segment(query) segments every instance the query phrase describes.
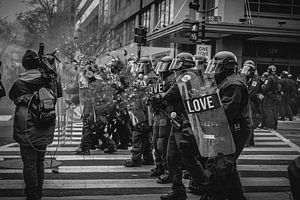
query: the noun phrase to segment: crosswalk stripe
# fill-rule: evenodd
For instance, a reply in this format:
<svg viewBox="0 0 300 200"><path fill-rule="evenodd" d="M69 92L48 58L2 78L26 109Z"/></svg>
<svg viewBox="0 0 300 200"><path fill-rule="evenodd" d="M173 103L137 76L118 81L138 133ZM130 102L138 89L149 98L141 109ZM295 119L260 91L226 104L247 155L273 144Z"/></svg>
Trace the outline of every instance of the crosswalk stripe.
<svg viewBox="0 0 300 200"><path fill-rule="evenodd" d="M276 137L254 137L254 140L257 141L271 140L282 140L280 138Z"/></svg>
<svg viewBox="0 0 300 200"><path fill-rule="evenodd" d="M169 188L172 184L157 184L155 179L94 179L84 180L80 179L64 180L59 180L61 179L56 180L46 179L44 182L44 189L94 189L117 188L165 188ZM243 186L253 186L257 187L276 186L289 186L289 182L287 178L281 177L269 177L265 178L259 177L242 177L241 180ZM12 189L10 190L19 189L24 189L24 180L0 180L0 189ZM188 180L182 180L186 186L188 184Z"/></svg>
<svg viewBox="0 0 300 200"><path fill-rule="evenodd" d="M58 173L118 173L122 172L122 173L126 172L129 173L129 172L133 173L150 172L150 170L154 167L152 166L146 166L134 168L130 168L123 166L59 166L58 169ZM237 167L239 171L257 171L268 172L272 171L285 172L287 171L287 166L285 165L238 165ZM22 169L0 169L0 174L9 174L7 173L18 174L23 173ZM51 169L45 169L45 173L52 173Z"/></svg>
<svg viewBox="0 0 300 200"><path fill-rule="evenodd" d="M121 160L130 159L131 157L131 155L124 155L110 154L108 154L103 155L57 155L55 156L56 160L64 161L71 160ZM240 155L239 158L239 160L293 160L300 155ZM49 158L52 156L48 155L45 157Z"/></svg>
<svg viewBox="0 0 300 200"><path fill-rule="evenodd" d="M239 160L293 160L299 156L300 155L240 155L239 158Z"/></svg>
<svg viewBox="0 0 300 200"><path fill-rule="evenodd" d="M266 151L275 152L273 151L280 152L284 152L293 151L297 152L297 149L289 147L285 148L281 148L277 147L279 148L265 147L245 147L243 150L243 152L251 152L262 151Z"/></svg>

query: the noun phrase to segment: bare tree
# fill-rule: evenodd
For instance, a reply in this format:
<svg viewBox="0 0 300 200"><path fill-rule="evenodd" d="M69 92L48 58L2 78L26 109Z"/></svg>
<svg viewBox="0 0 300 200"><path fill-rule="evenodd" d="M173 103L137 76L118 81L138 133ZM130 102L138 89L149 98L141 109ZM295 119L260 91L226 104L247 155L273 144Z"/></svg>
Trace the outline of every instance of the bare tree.
<svg viewBox="0 0 300 200"><path fill-rule="evenodd" d="M75 13L67 6L59 10L57 9L57 5L55 0L32 0L24 2L32 8L27 11L23 12L18 15L17 20L24 26L27 31L26 38L29 42L29 47L37 46L39 42L44 42L49 49L58 48L61 42L67 37L73 35L74 23L72 20L72 16ZM65 2L66 4L73 2L72 0L68 0Z"/></svg>
<svg viewBox="0 0 300 200"><path fill-rule="evenodd" d="M7 22L5 18L1 18L3 19L0 19L0 60L2 60L4 53L5 55L6 50L8 47L13 41L16 37L16 33L15 26L14 24L8 21Z"/></svg>

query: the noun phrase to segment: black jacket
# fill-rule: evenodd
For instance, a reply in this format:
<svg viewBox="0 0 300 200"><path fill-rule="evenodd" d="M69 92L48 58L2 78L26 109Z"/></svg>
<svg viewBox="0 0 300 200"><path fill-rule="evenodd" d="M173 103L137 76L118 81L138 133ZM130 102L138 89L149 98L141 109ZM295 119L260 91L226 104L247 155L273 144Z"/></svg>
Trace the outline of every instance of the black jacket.
<svg viewBox="0 0 300 200"><path fill-rule="evenodd" d="M37 70L29 70L24 73L20 74L19 78L13 85L9 93L9 98L14 102L16 106L15 110L13 130L13 136L16 142L23 146L28 146L35 145L33 146L47 145L52 143L54 136L55 124L55 120L46 127L37 127L33 120L32 114L28 106L30 99L30 94L33 94L33 92L38 90L43 87L47 87L49 83L46 79L42 78L41 73ZM28 95L29 97L19 102L20 97L24 95Z"/></svg>
<svg viewBox="0 0 300 200"><path fill-rule="evenodd" d="M235 74L233 74L225 78L222 83L218 86L220 90L219 94L220 94L221 101L223 105L227 119L230 125L234 123L238 123L245 120L250 119L249 104L249 94L246 85L243 78Z"/></svg>

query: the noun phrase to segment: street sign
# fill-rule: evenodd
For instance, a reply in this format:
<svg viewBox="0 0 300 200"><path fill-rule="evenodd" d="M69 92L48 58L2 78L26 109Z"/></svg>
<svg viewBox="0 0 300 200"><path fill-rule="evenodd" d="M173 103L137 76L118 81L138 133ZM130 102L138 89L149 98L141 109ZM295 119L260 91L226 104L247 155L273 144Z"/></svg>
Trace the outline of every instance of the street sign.
<svg viewBox="0 0 300 200"><path fill-rule="evenodd" d="M205 57L209 60L211 59L211 45L208 45L198 44L196 50L196 55L204 56Z"/></svg>
<svg viewBox="0 0 300 200"><path fill-rule="evenodd" d="M221 16L206 16L205 19L207 22L220 22L222 20Z"/></svg>

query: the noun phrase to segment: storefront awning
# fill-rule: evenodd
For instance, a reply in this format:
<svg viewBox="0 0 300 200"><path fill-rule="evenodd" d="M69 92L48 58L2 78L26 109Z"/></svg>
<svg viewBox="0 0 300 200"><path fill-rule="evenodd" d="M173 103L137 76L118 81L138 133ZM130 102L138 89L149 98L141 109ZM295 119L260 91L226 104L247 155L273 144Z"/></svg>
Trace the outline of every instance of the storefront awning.
<svg viewBox="0 0 300 200"><path fill-rule="evenodd" d="M277 28L271 27L265 27L246 24L241 24L223 23L222 22L215 24L206 24L206 34L211 37L219 38L222 37L226 37L229 35L240 35L247 38L251 37L264 36L273 37L294 38L300 40L300 29L290 29L278 27ZM172 24L166 27L162 27L161 29L153 31L147 35L147 41L153 41L157 39L165 38L173 34L178 33L185 31L189 31L191 28L191 24L196 21L184 20L181 22L176 24Z"/></svg>

